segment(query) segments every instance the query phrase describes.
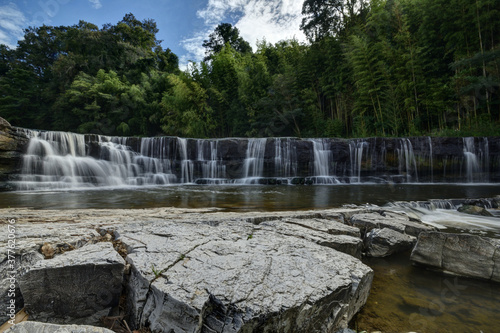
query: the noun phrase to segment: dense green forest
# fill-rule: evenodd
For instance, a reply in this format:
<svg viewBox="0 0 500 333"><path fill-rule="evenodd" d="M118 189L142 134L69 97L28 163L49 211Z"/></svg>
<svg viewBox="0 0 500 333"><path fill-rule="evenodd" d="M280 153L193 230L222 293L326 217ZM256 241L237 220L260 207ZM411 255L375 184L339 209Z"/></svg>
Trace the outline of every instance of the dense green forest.
<svg viewBox="0 0 500 333"><path fill-rule="evenodd" d="M190 64L188 71L180 71L177 56L168 49L163 49L156 37L158 30L154 20L139 21L130 13L115 25L109 24L101 27L82 21L73 26L51 26L29 27L15 50L0 44L0 114L14 125L31 128L130 136L176 135L185 137L276 136L325 137L403 136L414 135L500 135L500 0L305 0L301 28L309 39L307 44L288 39L272 45L263 39L254 51L231 24L221 23L203 44L207 53L203 62Z"/></svg>

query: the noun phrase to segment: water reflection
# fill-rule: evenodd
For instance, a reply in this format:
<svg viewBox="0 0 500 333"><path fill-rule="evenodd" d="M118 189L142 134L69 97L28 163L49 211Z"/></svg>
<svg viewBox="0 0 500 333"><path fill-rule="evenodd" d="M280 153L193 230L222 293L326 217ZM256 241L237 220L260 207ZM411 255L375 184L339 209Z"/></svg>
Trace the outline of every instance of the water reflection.
<svg viewBox="0 0 500 333"><path fill-rule="evenodd" d="M390 332L415 332L424 333L447 332L497 332L500 325L500 295L497 283L445 275L412 266L409 260L409 252L381 259L373 258L366 258L362 260L373 269L375 274L373 283L368 300L365 306L357 316L355 324L359 330Z"/></svg>
<svg viewBox="0 0 500 333"><path fill-rule="evenodd" d="M0 192L0 208L15 207L31 207L37 209L115 208L140 208L163 207L198 208L216 207L232 211L267 211L319 209L338 207L347 204L369 204L384 205L393 201L410 201L434 199L471 198L491 197L500 194L498 185L420 185L416 184L386 185L365 185L358 185L275 186L243 185L182 185L155 187L130 187L106 189L40 192Z"/></svg>

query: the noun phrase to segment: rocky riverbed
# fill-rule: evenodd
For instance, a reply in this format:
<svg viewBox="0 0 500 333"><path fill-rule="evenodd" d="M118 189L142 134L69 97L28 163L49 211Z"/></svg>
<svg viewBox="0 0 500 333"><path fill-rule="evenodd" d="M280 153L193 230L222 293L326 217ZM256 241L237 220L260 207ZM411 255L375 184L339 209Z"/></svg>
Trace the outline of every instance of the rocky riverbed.
<svg viewBox="0 0 500 333"><path fill-rule="evenodd" d="M0 265L2 304L15 304L16 311L24 307L33 323L13 326L12 332L71 332L64 325L91 325L119 329L147 329L153 332L334 332L347 327L349 322L365 303L369 295L373 277L373 270L360 261L361 256L382 257L414 248L412 258L417 263L461 275L470 275L469 261L476 262L472 276L498 281L500 243L486 237L444 234L403 213L379 208L360 207L304 212L241 213L221 212L217 209L191 210L171 208L126 210L57 210L5 209L1 211L1 261ZM432 237L439 237L441 253L427 260ZM3 323L9 321L12 311L3 306L1 314ZM454 249L462 249L461 255L453 257ZM487 243L488 249L481 251L482 243Z"/></svg>

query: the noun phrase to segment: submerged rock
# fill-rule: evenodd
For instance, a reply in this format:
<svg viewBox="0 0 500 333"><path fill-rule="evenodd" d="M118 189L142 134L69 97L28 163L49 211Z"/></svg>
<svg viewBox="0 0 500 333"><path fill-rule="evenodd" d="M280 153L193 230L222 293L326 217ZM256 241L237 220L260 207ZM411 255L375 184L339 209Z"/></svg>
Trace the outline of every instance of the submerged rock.
<svg viewBox="0 0 500 333"><path fill-rule="evenodd" d="M353 257L316 243L308 239L284 234L270 225L255 226L248 224L226 222L213 226L205 224L186 224L173 222L166 224L146 224L125 227L121 240L130 247L127 259L132 265L132 273L130 277L129 304L132 314L133 325L137 327L143 325L149 326L153 332L193 332L202 330L208 332L317 332L325 332L344 327L365 302L369 292L373 275L372 270Z"/></svg>
<svg viewBox="0 0 500 333"><path fill-rule="evenodd" d="M45 323L31 321L27 321L16 324L6 331L6 333L112 333L114 332L106 328L83 325L61 325Z"/></svg>
<svg viewBox="0 0 500 333"><path fill-rule="evenodd" d="M477 215L482 216L493 217L493 213L492 215L489 211L488 212L485 208L473 205L464 205L458 208L458 212L464 213L466 214Z"/></svg>
<svg viewBox="0 0 500 333"><path fill-rule="evenodd" d="M26 310L32 319L45 322L60 323L71 323L95 325L99 323L100 318L109 314L111 309L118 305L122 289L123 274L125 262L113 248L112 244L107 242L83 246L79 249L62 254L52 259L40 260L31 267L29 271L20 277L19 284L24 300Z"/></svg>
<svg viewBox="0 0 500 333"><path fill-rule="evenodd" d="M496 239L467 234L455 234L435 232L426 232L420 234L416 245L411 255L411 260L415 263L431 267L446 272L468 277L478 278L500 282L500 239Z"/></svg>
<svg viewBox="0 0 500 333"><path fill-rule="evenodd" d="M381 229L372 229L365 237L364 242L366 255L372 257L384 257L396 253L402 252L411 249L416 242L416 238L393 230L388 228Z"/></svg>

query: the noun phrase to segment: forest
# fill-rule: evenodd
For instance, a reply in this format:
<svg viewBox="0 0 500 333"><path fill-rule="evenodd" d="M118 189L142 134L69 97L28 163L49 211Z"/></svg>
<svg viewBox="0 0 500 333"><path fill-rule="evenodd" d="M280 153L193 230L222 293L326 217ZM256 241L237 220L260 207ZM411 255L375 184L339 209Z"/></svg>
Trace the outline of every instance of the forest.
<svg viewBox="0 0 500 333"><path fill-rule="evenodd" d="M164 49L157 37L158 29L155 21L148 19L141 21L129 13L120 22L99 27L84 20L73 26L45 26L28 28L15 50L0 44L0 116L19 127L121 136L152 136L163 135L202 138L239 137L347 137L432 135L437 136L473 136L500 135L500 0L305 0L302 11L302 30L309 40L304 44L293 39L271 44L262 39L254 50L241 36L237 28L228 23L220 23L204 43L206 58L200 62L190 62L188 70L180 71L178 57L169 49Z"/></svg>

